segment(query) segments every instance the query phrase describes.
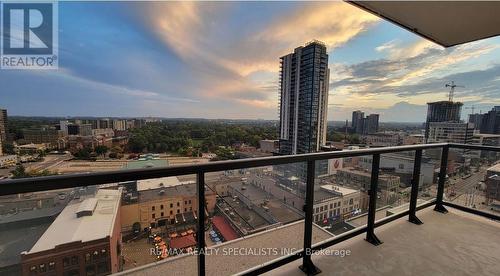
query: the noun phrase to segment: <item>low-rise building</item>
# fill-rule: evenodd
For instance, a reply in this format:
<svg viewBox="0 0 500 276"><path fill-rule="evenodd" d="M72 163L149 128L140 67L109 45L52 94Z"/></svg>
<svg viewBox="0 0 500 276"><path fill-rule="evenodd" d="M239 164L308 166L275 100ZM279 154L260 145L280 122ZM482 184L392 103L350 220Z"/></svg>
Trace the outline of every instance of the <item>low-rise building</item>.
<svg viewBox="0 0 500 276"><path fill-rule="evenodd" d="M370 171L353 168L343 168L337 171L336 178L337 183L354 187L367 191L370 189L371 179L371 175ZM400 177L398 176L386 174L379 174L378 183L378 187L379 191L384 190L386 191L397 192L399 191L400 181Z"/></svg>
<svg viewBox="0 0 500 276"><path fill-rule="evenodd" d="M384 171L388 174L395 175L400 177L400 182L406 186L411 186L411 180L413 176L414 160L414 156L402 154L385 154L380 156L380 169ZM430 185L434 183L435 165L427 158L423 158L421 165L421 172L419 184L421 187ZM358 165L364 169L370 171L372 166L372 156L361 156Z"/></svg>
<svg viewBox="0 0 500 276"><path fill-rule="evenodd" d="M74 201L68 204L46 231L29 251L21 253L22 275L103 275L115 273L121 270L121 259L120 204L121 190L114 190L100 189L94 197L90 197L80 201Z"/></svg>
<svg viewBox="0 0 500 276"><path fill-rule="evenodd" d="M260 146L260 150L263 152L271 153L276 152L278 151L279 145L279 140L262 140L259 142Z"/></svg>
<svg viewBox="0 0 500 276"><path fill-rule="evenodd" d="M489 200L500 200L500 163L497 164L487 169L485 180L486 188L486 198Z"/></svg>
<svg viewBox="0 0 500 276"><path fill-rule="evenodd" d="M403 139L400 133L396 132L377 132L379 133L366 134L361 136L361 141L362 143L370 146L379 147L394 146L398 146L402 144L403 143Z"/></svg>

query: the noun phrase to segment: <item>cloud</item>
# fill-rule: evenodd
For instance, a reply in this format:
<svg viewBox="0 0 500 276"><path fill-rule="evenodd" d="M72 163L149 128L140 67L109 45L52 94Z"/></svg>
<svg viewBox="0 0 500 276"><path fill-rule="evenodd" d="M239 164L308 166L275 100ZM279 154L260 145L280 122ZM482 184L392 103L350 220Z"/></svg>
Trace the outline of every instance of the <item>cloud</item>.
<svg viewBox="0 0 500 276"><path fill-rule="evenodd" d="M237 103L264 108L275 108L278 88L274 89L279 67L279 57L313 39L317 39L326 43L330 50L340 46L367 29L380 19L343 2L323 3L294 3L291 11L277 15L263 28L253 30L252 25L256 22L249 22L248 26L243 25L241 31L245 36L233 33L224 35L224 31L230 27L222 18L226 18L231 10L233 3L183 2L164 2L148 5L144 10L147 15L144 22L152 32L156 36L172 51L190 67L196 80L197 92L201 98L219 98L232 99ZM275 75L256 78L250 77L261 72L271 72Z"/></svg>

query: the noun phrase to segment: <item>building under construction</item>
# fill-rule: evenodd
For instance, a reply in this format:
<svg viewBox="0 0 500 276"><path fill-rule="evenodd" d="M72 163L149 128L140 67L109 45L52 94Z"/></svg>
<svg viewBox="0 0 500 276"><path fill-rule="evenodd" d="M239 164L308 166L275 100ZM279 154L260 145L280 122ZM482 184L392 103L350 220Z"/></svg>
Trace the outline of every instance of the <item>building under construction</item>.
<svg viewBox="0 0 500 276"><path fill-rule="evenodd" d="M427 103L428 107L426 123L425 138L427 142L429 135L429 126L431 122L460 122L461 114L461 109L463 105L461 102L445 101L439 101L435 102Z"/></svg>

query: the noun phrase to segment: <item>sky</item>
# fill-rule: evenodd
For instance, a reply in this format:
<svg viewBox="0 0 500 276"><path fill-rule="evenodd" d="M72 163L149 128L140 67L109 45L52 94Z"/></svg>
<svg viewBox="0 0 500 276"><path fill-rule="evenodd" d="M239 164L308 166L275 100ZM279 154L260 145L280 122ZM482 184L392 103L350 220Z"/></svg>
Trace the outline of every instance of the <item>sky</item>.
<svg viewBox="0 0 500 276"><path fill-rule="evenodd" d="M0 107L8 109L9 115L40 116L165 117L180 118L274 119L278 119L279 58L314 39L322 41L327 45L329 55L330 83L328 120L350 120L352 110L362 110L366 113L380 113L380 121L421 122L425 120L427 102L447 99L448 90L444 84L453 80L466 88L456 88L455 99L464 102L463 118L474 109L483 113L500 104L500 37L492 38L446 49L344 2L131 2L59 2L59 70L0 70Z"/></svg>

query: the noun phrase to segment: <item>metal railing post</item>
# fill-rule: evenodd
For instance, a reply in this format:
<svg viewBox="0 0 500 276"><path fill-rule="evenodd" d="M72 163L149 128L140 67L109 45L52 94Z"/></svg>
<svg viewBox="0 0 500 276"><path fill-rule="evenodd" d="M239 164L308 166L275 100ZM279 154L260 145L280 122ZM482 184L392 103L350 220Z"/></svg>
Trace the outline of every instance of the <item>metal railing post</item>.
<svg viewBox="0 0 500 276"><path fill-rule="evenodd" d="M446 183L447 167L448 156L449 146L447 145L442 147L441 162L439 176L436 203L434 210L443 213L448 213L447 209L443 206L443 200L445 181Z"/></svg>
<svg viewBox="0 0 500 276"><path fill-rule="evenodd" d="M416 216L416 210L418 193L420 178L421 168L422 154L422 150L420 150L422 149L416 150L415 154L413 174L411 186L410 206L409 209L409 221L413 223L419 225L424 223Z"/></svg>
<svg viewBox="0 0 500 276"><path fill-rule="evenodd" d="M205 199L205 180L203 172L197 172L197 185L198 207L197 243L198 263L198 276L205 276L205 246L206 248L205 239L205 204L206 206Z"/></svg>
<svg viewBox="0 0 500 276"><path fill-rule="evenodd" d="M368 214L367 231L366 240L374 245L378 245L383 244L374 233L375 222L376 202L377 198L378 182L380 162L380 154L374 154L372 160L371 181L369 193L369 207Z"/></svg>
<svg viewBox="0 0 500 276"><path fill-rule="evenodd" d="M306 197L304 209L305 214L304 233L304 245L303 264L299 267L302 271L308 275L313 275L317 274L321 272L313 263L311 259L312 251L312 233L313 215L314 193L315 166L315 160L307 161L306 193Z"/></svg>

